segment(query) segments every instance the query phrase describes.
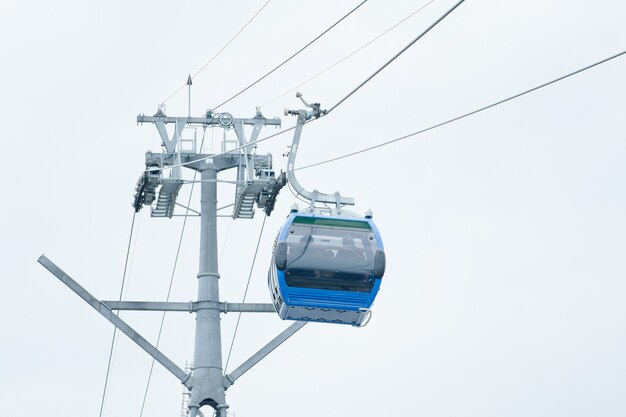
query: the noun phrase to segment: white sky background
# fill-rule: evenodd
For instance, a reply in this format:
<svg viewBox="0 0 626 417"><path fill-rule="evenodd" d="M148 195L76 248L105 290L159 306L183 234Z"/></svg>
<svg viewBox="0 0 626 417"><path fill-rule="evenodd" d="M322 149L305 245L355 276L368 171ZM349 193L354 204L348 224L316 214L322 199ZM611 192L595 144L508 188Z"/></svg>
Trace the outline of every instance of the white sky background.
<svg viewBox="0 0 626 417"><path fill-rule="evenodd" d="M297 173L303 186L355 197L359 214L371 208L385 242L388 266L370 324L364 328L310 324L234 384L226 393L232 414L239 416L623 416L626 412L626 205L624 161L626 157L626 56L478 115L377 150ZM42 252L100 299L117 299L132 217L131 199L148 149L158 150L158 139L151 125L136 126L137 113L154 114L158 105L221 48L265 2L65 1L3 1L0 5L0 113L4 122L3 148L6 162L1 228L2 290L0 294L0 415L94 416L98 414L113 327L36 262ZM626 49L626 5L621 1L468 1L328 117L305 127L297 165L303 166L405 135L535 86ZM199 115L237 92L303 46L358 3L325 1L310 3L276 0L211 64L193 80L192 115ZM254 110L332 64L417 9L422 2L371 0L332 32L268 78L220 109L239 117L254 116ZM439 0L349 60L300 88L307 99L331 107L451 6L453 1ZM151 219L146 208L137 216L125 300L164 300L183 219ZM254 221L219 219L221 299L240 303L264 215L259 209ZM105 416L138 416L151 360L122 334L115 352ZM275 316L247 314L242 320L228 370L236 367L289 324ZM265 280L272 242L294 199L285 188L266 225L247 301L270 302ZM195 299L199 219L189 219L171 297L175 302ZM168 314L160 349L182 367L193 358L193 315ZM179 416L182 386L157 364L143 416ZM156 339L160 313L123 313L123 317L151 341ZM273 153L276 170L285 169L290 133L259 145L259 153ZM262 108L266 117L281 116L286 129L296 120L282 116L283 107L300 108L293 92ZM186 89L166 103L169 116L187 115ZM223 317L224 357L232 337L236 314ZM233 202L233 186L220 185L220 206ZM185 187L179 201L186 201L190 187ZM221 130L209 134L218 144ZM268 126L260 137L276 132Z"/></svg>

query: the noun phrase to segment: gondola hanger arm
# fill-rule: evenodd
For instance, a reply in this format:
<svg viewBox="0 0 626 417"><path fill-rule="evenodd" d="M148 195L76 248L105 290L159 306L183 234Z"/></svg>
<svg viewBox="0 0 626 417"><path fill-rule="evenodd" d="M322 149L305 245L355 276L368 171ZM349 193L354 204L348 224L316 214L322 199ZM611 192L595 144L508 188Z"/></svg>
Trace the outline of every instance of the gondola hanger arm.
<svg viewBox="0 0 626 417"><path fill-rule="evenodd" d="M353 198L341 196L338 191L332 194L328 194L322 193L315 189L311 191L306 190L299 182L296 177L294 169L298 150L304 124L313 117L318 118L326 114L326 110L322 110L320 103L309 104L302 96L299 92L295 96L301 99L305 106L312 110L307 111L306 109L294 110L285 109L285 115L294 115L298 118L295 128L291 148L289 153L287 169L287 179L298 196L302 197L310 202L310 209L313 210L316 203L328 204L332 204L336 205L336 209L340 211L342 206L355 204Z"/></svg>

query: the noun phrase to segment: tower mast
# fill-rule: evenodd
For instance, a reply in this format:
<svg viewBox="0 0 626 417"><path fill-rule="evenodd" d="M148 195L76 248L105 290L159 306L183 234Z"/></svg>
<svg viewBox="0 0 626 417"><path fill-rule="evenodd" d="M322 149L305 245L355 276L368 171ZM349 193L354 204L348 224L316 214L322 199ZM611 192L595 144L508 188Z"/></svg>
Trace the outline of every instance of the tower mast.
<svg viewBox="0 0 626 417"><path fill-rule="evenodd" d="M220 320L220 312L217 307L219 303L219 281L217 243L217 170L213 168L208 168L201 171L201 208L199 261L197 302L205 302L206 307L198 308L196 320L194 362L191 396L189 405L190 411L190 417L196 417L198 409L204 405L209 405L216 409L218 417L225 416L226 403L223 379Z"/></svg>
<svg viewBox="0 0 626 417"><path fill-rule="evenodd" d="M263 125L280 125L280 119L266 119L259 113L252 119L236 119L227 112L215 116L208 111L204 120L188 117L169 117L159 112L153 117L139 116L137 121L155 123L173 163L163 163L168 157L151 154L146 158L147 171L156 163L161 173L160 179L137 193L135 201L141 204L152 202L146 200L146 196L156 196L156 184L161 183L162 188L172 180L180 182L180 178L163 178L162 171L171 164L173 174L180 165L201 172L199 267L197 277L198 281L193 370L191 378L191 393L189 403L190 417L201 415L200 407L208 405L215 409L217 417L225 417L228 406L226 402L221 343L219 280L217 238L217 176L220 171L238 167L238 177L243 183L237 185L236 200L250 199L259 201L262 195L276 194L277 181L270 174L256 180L262 170L267 174L271 169L271 155L259 156L249 153ZM204 128L215 123L225 129L233 128L238 138L239 150L213 155L206 155L194 145L192 151L182 151L183 131L187 125L199 123ZM236 201L233 218L243 217L242 202ZM249 141L245 136L244 125L253 125L253 132ZM168 201L172 209L167 211L171 217L176 196L170 193ZM171 138L165 127L168 122L175 125L174 134ZM248 207L245 218L251 218L255 207ZM139 210L141 205L134 207Z"/></svg>

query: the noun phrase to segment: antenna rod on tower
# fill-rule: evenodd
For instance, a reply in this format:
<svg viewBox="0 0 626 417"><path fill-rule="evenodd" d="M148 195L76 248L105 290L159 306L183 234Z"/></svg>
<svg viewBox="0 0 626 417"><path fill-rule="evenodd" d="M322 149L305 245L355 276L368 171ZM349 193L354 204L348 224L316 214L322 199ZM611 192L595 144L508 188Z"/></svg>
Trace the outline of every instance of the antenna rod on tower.
<svg viewBox="0 0 626 417"><path fill-rule="evenodd" d="M190 74L189 73L187 82L188 90L188 117L191 117L191 92L192 78Z"/></svg>

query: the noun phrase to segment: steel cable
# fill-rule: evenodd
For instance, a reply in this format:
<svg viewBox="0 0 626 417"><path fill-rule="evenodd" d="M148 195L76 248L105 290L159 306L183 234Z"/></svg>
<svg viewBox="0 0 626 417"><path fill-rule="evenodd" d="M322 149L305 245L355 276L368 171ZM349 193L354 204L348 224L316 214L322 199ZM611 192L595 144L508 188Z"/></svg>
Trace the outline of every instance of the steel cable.
<svg viewBox="0 0 626 417"><path fill-rule="evenodd" d="M105 401L108 387L114 349L117 331L117 327L114 327L107 367L100 408L99 413L99 417L102 417L103 414ZM133 214L129 236L127 249L120 291L118 301L122 301L126 278L128 263L130 255L131 246L136 216L136 212L133 212ZM119 310L114 313L119 317Z"/></svg>
<svg viewBox="0 0 626 417"><path fill-rule="evenodd" d="M263 220L257 243L255 250L253 259L244 293L242 303L245 303L251 279L254 269L255 264L263 233L265 224L267 218L267 214L265 214ZM235 328L231 342L226 361L224 367L224 373L225 375L230 360L234 344L238 330L242 315L239 311Z"/></svg>
<svg viewBox="0 0 626 417"><path fill-rule="evenodd" d="M192 80L202 71L228 47L243 31L261 12L270 2L272 0L268 0L252 17L220 50L195 73L190 76ZM168 101L181 91L188 83L184 83L162 102L165 103Z"/></svg>
<svg viewBox="0 0 626 417"><path fill-rule="evenodd" d="M415 38L407 45L397 53L383 65L338 102L336 104L326 111L326 115L330 113L345 101L366 84L385 68L401 55L420 39L439 23L444 19L462 3L466 0L460 0L445 13L428 27L428 28Z"/></svg>
<svg viewBox="0 0 626 417"><path fill-rule="evenodd" d="M309 120L305 123L309 123L319 119L327 115L344 102L357 91L365 85L391 63L407 50L421 38L445 18L465 0L460 0L419 35L415 38L378 69L343 98L318 118ZM251 145L247 144L233 149L227 152L215 155L211 155L204 158L194 160L193 162L184 163L177 165L173 165L167 168L172 168L176 166L182 166L196 162L204 159L208 159L223 155L243 148ZM295 129L295 126L264 138L255 141L254 144L260 143L287 132L294 129ZM229 101L274 71L273 69L271 72L267 74L245 89L213 109L213 110ZM335 23L335 25L345 18L351 13L363 4L366 0L365 0L339 21ZM332 28L332 26L324 32L325 33ZM316 40L323 35L323 34L317 37ZM285 63L285 60L279 67Z"/></svg>
<svg viewBox="0 0 626 417"><path fill-rule="evenodd" d="M365 48L379 39L406 21L435 1L436 0L431 0L429 1L407 16L369 41L350 53L338 61L304 81L280 95L260 106L263 107L268 105L283 97L293 91L315 79L346 60Z"/></svg>
<svg viewBox="0 0 626 417"><path fill-rule="evenodd" d="M417 131L379 144L327 160L297 168L294 170L301 170L325 164L362 153L382 147L417 135L457 121L515 99L548 86L612 60L626 54L626 50L562 76L506 98L466 113Z"/></svg>
<svg viewBox="0 0 626 417"><path fill-rule="evenodd" d="M319 39L335 27L364 4L368 0L364 0L341 18L312 40L299 50L283 61L278 65L255 81L228 99L216 106L211 109L213 111L219 108L225 104L229 102L243 93L270 75L280 68L285 64L302 52Z"/></svg>
<svg viewBox="0 0 626 417"><path fill-rule="evenodd" d="M171 275L165 302L168 302L170 298L174 279L179 257L185 230L190 209L189 208L193 194L197 172L195 171L186 208L185 214L178 243L174 262ZM155 362L154 357L152 360L140 411L139 417L142 417L145 407L147 396L153 373ZM155 349L159 347L163 329L166 311L163 311L160 323L157 339L155 345ZM204 129L200 147L201 150L204 143L206 130Z"/></svg>

